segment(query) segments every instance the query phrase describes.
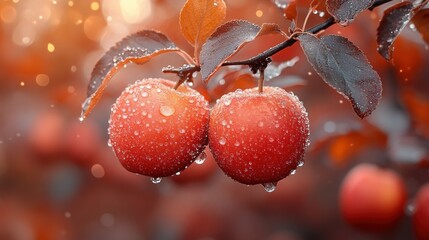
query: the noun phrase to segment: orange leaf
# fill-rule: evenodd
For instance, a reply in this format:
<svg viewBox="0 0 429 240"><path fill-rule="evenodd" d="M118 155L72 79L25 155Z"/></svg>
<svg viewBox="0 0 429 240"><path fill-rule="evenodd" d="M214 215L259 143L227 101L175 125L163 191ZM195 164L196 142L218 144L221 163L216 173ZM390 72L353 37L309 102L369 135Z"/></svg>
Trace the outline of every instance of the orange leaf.
<svg viewBox="0 0 429 240"><path fill-rule="evenodd" d="M191 45L195 47L195 57L198 58L200 49L201 47L207 39L223 21L226 15L226 6L224 0L187 0L187 1L181 11L180 16L180 26L182 33L186 39Z"/></svg>

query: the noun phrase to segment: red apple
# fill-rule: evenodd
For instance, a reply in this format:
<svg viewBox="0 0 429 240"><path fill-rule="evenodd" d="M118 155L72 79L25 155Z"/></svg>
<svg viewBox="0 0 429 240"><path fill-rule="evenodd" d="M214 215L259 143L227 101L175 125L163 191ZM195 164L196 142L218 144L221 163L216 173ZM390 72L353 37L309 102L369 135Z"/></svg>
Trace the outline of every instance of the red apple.
<svg viewBox="0 0 429 240"><path fill-rule="evenodd" d="M303 159L309 136L309 129L307 113L302 104L297 97L280 88L266 86L261 94L257 88L240 90L224 95L213 108L210 115L209 138L209 145L215 159L222 170L233 179L244 184L264 184L267 191L271 191L277 182L295 171L297 167L303 164Z"/></svg>
<svg viewBox="0 0 429 240"><path fill-rule="evenodd" d="M429 183L427 183L421 187L418 192L414 203L415 209L412 219L413 223L414 231L418 240L429 240Z"/></svg>
<svg viewBox="0 0 429 240"><path fill-rule="evenodd" d="M363 163L353 168L345 177L341 186L339 199L341 212L345 220L351 225L364 230L375 231L383 231L393 228L403 215L407 197L404 183L400 175L393 171L388 169L383 169L371 164Z"/></svg>
<svg viewBox="0 0 429 240"><path fill-rule="evenodd" d="M207 101L196 91L184 85L175 90L173 82L162 79L143 79L130 86L122 93L113 106L110 118L109 133L111 145L117 157L125 168L132 172L156 178L161 177L171 176L183 170L195 160L204 150L207 144L207 140L209 117L209 110Z"/></svg>

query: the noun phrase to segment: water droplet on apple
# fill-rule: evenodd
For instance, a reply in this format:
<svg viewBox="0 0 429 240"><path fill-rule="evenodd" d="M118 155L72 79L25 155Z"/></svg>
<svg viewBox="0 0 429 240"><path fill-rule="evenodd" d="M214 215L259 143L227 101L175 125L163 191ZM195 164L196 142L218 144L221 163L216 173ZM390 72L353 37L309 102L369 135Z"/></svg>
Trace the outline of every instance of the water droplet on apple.
<svg viewBox="0 0 429 240"><path fill-rule="evenodd" d="M165 105L164 105L160 107L160 112L162 115L167 117L173 115L175 112L175 108L171 106Z"/></svg>
<svg viewBox="0 0 429 240"><path fill-rule="evenodd" d="M207 156L205 152L203 151L197 158L195 161L195 163L200 165L204 163L207 158Z"/></svg>
<svg viewBox="0 0 429 240"><path fill-rule="evenodd" d="M228 106L231 104L231 99L225 99L224 103L227 107Z"/></svg>
<svg viewBox="0 0 429 240"><path fill-rule="evenodd" d="M160 177L153 177L150 179L152 183L157 184L159 184L162 180L162 178Z"/></svg>
<svg viewBox="0 0 429 240"><path fill-rule="evenodd" d="M266 192L274 192L276 188L277 182L272 182L274 183L264 183L262 184Z"/></svg>

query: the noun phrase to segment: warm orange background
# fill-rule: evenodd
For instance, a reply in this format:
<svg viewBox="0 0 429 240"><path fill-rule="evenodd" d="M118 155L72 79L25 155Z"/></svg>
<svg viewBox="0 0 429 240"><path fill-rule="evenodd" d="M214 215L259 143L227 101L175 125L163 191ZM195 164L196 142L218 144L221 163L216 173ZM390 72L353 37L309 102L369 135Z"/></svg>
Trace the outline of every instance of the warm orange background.
<svg viewBox="0 0 429 240"><path fill-rule="evenodd" d="M142 29L155 29L164 33L181 47L192 54L192 49L180 33L178 18L184 0L116 0L94 1L40 0L2 0L0 6L0 239L37 240L66 239L324 239L411 239L412 233L410 216L406 214L397 228L382 234L364 233L349 226L342 220L338 207L338 190L343 177L350 168L360 162L370 162L394 169L402 175L407 187L410 203L419 186L429 180L428 164L429 146L429 52L418 33L408 26L395 44L394 66L384 61L376 52L375 32L381 11L365 12L349 27L334 26L327 31L346 36L364 51L382 78L384 90L382 100L377 109L368 119L360 120L347 100L327 86L311 69L297 44L274 56L274 65L298 57L295 67L284 69L283 75L305 79L305 85L290 87L301 99L309 112L312 143L306 157L305 166L298 169L297 173L280 182L275 192L267 194L261 186L245 186L235 182L223 175L210 158L202 165L194 165L178 180L164 179L156 186L147 178L124 171L108 146L107 124L111 105L127 84L144 77L165 77L177 80L175 76L162 74L161 68L168 65L179 66L184 62L174 55L161 56L142 66L130 65L115 76L97 107L83 123L79 123L80 107L86 96L86 88L93 66L105 51L126 35ZM245 0L227 0L227 19L246 19L255 23L276 22L286 31L289 23L271 1ZM257 83L244 76L238 81L225 85L210 81L209 86L198 84L212 101L228 91L241 87L253 87ZM234 58L241 59L252 56L279 42L281 37L269 36L247 46ZM311 16L309 27L322 20L318 13ZM300 9L301 24L305 11Z"/></svg>

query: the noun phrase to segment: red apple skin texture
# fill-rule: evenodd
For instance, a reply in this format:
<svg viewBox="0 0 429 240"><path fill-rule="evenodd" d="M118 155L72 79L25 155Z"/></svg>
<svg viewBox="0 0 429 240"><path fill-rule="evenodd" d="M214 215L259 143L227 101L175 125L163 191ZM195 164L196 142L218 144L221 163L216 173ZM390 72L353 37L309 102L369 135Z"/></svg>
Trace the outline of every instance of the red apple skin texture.
<svg viewBox="0 0 429 240"><path fill-rule="evenodd" d="M275 183L289 175L292 170L296 169L300 161L303 161L305 150L308 144L309 131L308 116L301 102L293 95L280 88L265 87L263 93L259 93L257 88L236 91L223 96L216 104L211 111L209 129L209 146L216 161L225 174L241 183L249 185L268 183Z"/></svg>
<svg viewBox="0 0 429 240"><path fill-rule="evenodd" d="M416 237L417 240L429 240L429 183L427 183L421 187L418 192L414 203L415 209L413 216L412 215L413 226Z"/></svg>
<svg viewBox="0 0 429 240"><path fill-rule="evenodd" d="M345 220L351 225L363 230L372 231L385 231L391 229L400 219L403 215L407 197L405 186L401 177L392 170L382 169L374 165L365 163L356 166L348 173L343 181L340 191L340 210Z"/></svg>
<svg viewBox="0 0 429 240"><path fill-rule="evenodd" d="M164 177L173 175L183 170L195 160L204 149L208 142L209 107L207 102L197 91L185 86L181 86L176 90L172 89L173 82L162 79L144 79L129 86L120 96L112 108L109 124L109 134L112 147L121 164L129 171L140 174L153 177Z"/></svg>

